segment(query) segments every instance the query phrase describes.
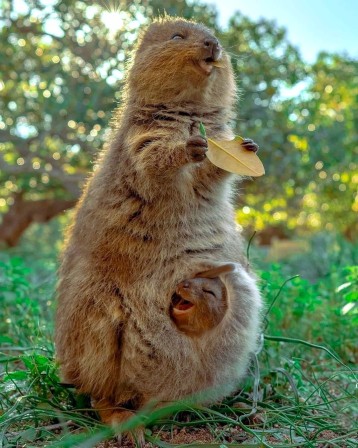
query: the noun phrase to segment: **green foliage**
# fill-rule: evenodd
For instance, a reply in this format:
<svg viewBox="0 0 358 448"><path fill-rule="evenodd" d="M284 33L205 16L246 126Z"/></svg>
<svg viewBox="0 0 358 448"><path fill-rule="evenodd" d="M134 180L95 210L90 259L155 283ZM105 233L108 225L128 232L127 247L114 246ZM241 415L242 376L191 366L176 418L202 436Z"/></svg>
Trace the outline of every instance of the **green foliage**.
<svg viewBox="0 0 358 448"><path fill-rule="evenodd" d="M49 335L49 327L44 323L52 314L49 309L52 304L51 297L52 299L54 284L54 275L53 270L50 274L50 279L46 275L46 267L43 271L42 275L35 278L30 277L31 270L24 262L21 258L16 257L8 259L5 257L1 257L0 262L0 296L3 318L0 322L0 334L5 336L0 337L0 341L11 343L16 345L19 344L43 340L47 342Z"/></svg>
<svg viewBox="0 0 358 448"><path fill-rule="evenodd" d="M261 274L262 284L262 291L268 305L275 301L274 305L270 311L269 319L266 323L266 330L269 334L299 338L311 341L316 341L332 349L348 362L354 363L356 342L351 331L358 325L357 269L358 259L358 250L356 246L349 243L341 237L328 234L319 234L310 240L310 252L290 257L284 265L276 263L258 263L264 269ZM300 274L286 283L280 292L282 284L296 274Z"/></svg>
<svg viewBox="0 0 358 448"><path fill-rule="evenodd" d="M313 284L307 280L299 277L294 279L285 286L284 291L278 299L278 303L272 310L267 330L271 335L286 335L290 337L317 341L335 349L339 355L354 363L354 353L356 341L352 338L352 327L358 324L357 314L351 309L346 313L344 308L347 303L343 295L336 292L339 284L345 280L345 271L349 270L349 267L339 272L332 272L326 277ZM265 283L263 287L264 294L270 304L277 292L285 280L280 264L270 265L268 271L262 273L262 278Z"/></svg>
<svg viewBox="0 0 358 448"><path fill-rule="evenodd" d="M98 6L88 7L87 2L54 2L52 6L46 6L46 2L29 1L27 13L17 13L12 2L3 2L3 13L0 28L1 49L0 56L1 90L1 146L0 157L2 170L0 180L5 188L3 192L25 191L30 198L49 197L76 197L79 193L79 184L91 167L91 163L102 142L103 127L107 126L116 98L114 83L120 79L124 69L125 52L130 49L134 34L129 31L111 36L104 24L104 9ZM132 9L122 16L124 28L133 20L140 11Z"/></svg>

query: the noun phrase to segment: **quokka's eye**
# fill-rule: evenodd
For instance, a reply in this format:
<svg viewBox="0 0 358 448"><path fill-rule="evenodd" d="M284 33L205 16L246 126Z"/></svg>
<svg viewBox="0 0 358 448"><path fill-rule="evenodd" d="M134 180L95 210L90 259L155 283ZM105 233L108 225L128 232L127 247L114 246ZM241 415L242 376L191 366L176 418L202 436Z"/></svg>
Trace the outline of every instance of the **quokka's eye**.
<svg viewBox="0 0 358 448"><path fill-rule="evenodd" d="M175 34L174 34L171 39L173 40L177 40L184 39L184 36L181 34L177 34L179 33Z"/></svg>

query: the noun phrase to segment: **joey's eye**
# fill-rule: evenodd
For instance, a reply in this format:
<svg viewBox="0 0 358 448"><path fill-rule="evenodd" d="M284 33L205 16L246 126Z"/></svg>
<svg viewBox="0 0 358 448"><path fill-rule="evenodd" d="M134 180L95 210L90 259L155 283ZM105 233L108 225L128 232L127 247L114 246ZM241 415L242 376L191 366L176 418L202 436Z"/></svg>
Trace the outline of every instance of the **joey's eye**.
<svg viewBox="0 0 358 448"><path fill-rule="evenodd" d="M184 39L184 36L181 34L177 34L179 33L175 34L174 34L171 39L173 40L177 40Z"/></svg>
<svg viewBox="0 0 358 448"><path fill-rule="evenodd" d="M216 297L216 296L214 292L210 290L203 289L203 292L208 294L214 297L215 299Z"/></svg>

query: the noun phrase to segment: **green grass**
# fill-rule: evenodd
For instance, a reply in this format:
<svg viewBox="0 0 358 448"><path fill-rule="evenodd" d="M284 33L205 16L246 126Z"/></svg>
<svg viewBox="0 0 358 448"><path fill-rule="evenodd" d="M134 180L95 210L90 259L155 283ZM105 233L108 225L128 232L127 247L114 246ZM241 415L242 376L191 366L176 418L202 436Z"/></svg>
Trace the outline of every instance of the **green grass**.
<svg viewBox="0 0 358 448"><path fill-rule="evenodd" d="M356 379L354 373L354 355L356 344L357 313L351 304L357 301L357 253L355 247L338 238L321 235L310 241L313 252L274 264L262 261L265 252L252 246L250 255L261 277L261 289L267 305L261 351L254 358L249 374L237 394L210 408L195 405L195 400L173 404L165 408L145 410L127 424L129 430L140 424L146 425L146 440L156 446L171 447L164 435L176 428L184 428L188 431L204 427L213 435L213 442L204 446L222 447L228 446L293 447L355 447L358 442L355 421L357 413ZM78 395L71 389L61 386L55 361L52 335L58 246L49 243L58 240L58 230L56 221L52 226L33 228L18 248L2 251L0 257L0 447L90 447L98 445L101 440L110 440L113 434L99 422L95 413L91 410L88 397ZM301 273L310 273L301 277L293 277Z"/></svg>

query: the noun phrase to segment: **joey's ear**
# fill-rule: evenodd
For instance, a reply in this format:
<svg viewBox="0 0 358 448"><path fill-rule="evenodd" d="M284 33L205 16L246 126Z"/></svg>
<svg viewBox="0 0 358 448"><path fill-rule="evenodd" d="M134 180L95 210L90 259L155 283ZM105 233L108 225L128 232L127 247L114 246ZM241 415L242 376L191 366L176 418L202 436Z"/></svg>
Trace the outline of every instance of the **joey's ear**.
<svg viewBox="0 0 358 448"><path fill-rule="evenodd" d="M234 263L226 263L210 269L206 271L201 272L195 275L196 278L200 277L201 278L208 278L213 279L218 277L222 274L232 272L235 270L236 266Z"/></svg>

